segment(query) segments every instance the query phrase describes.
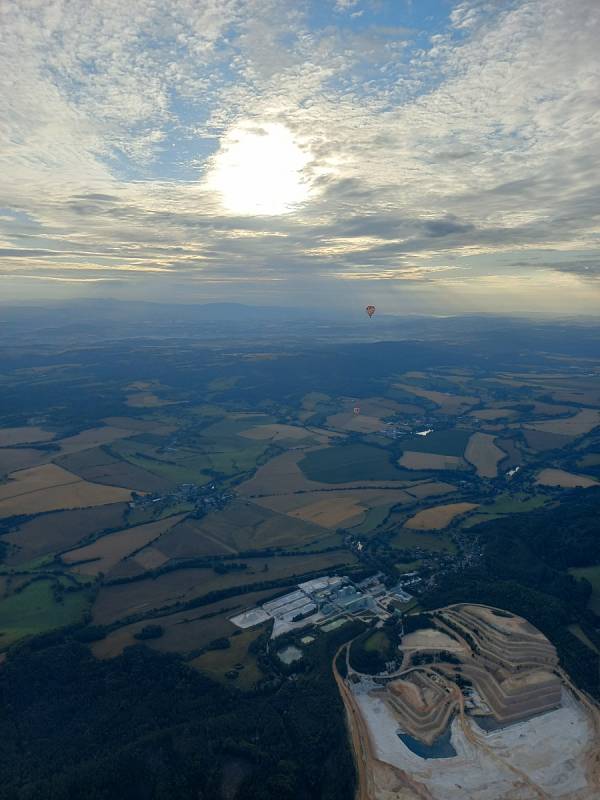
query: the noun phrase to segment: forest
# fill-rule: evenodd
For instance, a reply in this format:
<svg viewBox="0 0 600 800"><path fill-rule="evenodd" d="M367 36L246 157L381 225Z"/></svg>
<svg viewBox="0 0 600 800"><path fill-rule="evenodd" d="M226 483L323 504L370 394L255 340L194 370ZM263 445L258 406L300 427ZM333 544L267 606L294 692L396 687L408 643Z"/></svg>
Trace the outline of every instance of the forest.
<svg viewBox="0 0 600 800"><path fill-rule="evenodd" d="M95 659L73 630L40 636L13 650L0 673L0 800L211 800L222 797L229 770L237 775L235 800L347 800L354 792L354 768L344 721L344 712L330 668L338 646L358 632L350 625L316 639L308 669L289 680L272 669L269 682L261 689L246 694L218 684L185 666L177 657L157 653L140 644L129 648L119 658L103 661Z"/></svg>

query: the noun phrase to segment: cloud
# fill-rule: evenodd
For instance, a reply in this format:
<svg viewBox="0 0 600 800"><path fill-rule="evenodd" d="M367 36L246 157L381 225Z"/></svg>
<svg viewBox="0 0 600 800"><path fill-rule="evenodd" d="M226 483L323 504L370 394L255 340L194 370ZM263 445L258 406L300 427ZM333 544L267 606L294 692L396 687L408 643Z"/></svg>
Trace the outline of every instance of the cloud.
<svg viewBox="0 0 600 800"><path fill-rule="evenodd" d="M507 275L499 268L510 261L524 278L522 289L536 303L528 276L547 270L595 287L600 208L600 130L596 117L600 8L594 0L460 0L430 30L417 30L410 14L395 3L393 17L376 5L345 0L325 4L317 24L309 2L291 5L280 0L175 0L168 4L142 1L92 0L85 4L56 0L50 3L8 2L3 9L6 46L0 55L0 170L0 274L15 275L17 271L64 280L110 280L115 272L139 292L177 296L202 284L222 287L222 297L232 297L233 287L271 286L283 296L317 296L323 302L339 299L336 287L395 282L431 287L451 279L490 288L488 275ZM307 198L285 206L285 215L247 215L231 201L228 210L211 176L220 154L239 130L280 131L305 158L298 161L297 180L311 189ZM253 164L241 174L240 192L248 198L267 190L261 169ZM274 208L266 202L250 204L258 212ZM236 196L235 169L227 189Z"/></svg>

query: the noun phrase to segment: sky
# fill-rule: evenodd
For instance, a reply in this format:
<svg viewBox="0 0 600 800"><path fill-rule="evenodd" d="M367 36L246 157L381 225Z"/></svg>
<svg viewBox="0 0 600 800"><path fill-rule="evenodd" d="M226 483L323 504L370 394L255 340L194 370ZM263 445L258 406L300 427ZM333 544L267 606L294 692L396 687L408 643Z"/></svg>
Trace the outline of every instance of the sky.
<svg viewBox="0 0 600 800"><path fill-rule="evenodd" d="M373 303L387 313L455 313L459 311L597 313L600 306L600 3L596 0L146 0L4 0L0 5L0 303L83 297L182 302L244 302L249 304L348 307Z"/></svg>

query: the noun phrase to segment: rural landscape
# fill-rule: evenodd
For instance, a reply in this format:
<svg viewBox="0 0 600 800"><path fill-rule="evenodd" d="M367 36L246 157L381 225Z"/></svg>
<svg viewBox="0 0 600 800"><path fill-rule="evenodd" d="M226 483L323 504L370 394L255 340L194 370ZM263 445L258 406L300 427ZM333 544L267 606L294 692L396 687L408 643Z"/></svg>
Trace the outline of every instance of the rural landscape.
<svg viewBox="0 0 600 800"><path fill-rule="evenodd" d="M371 661L379 651L399 669L394 641L405 649L416 619L454 603L482 603L525 618L549 638L562 674L591 706L600 695L600 550L596 520L600 503L600 355L595 325L567 322L553 343L549 324L494 318L481 322L492 341L499 326L505 329L504 345L472 336L468 320L418 322L382 319L375 340L369 329L353 342L349 324L321 321L317 338L309 320L285 325L271 317L239 323L237 335L221 338L228 321L182 321L174 334L154 325L150 336L138 320L135 337L111 306L88 309L88 321L61 325L59 317L37 321L33 310L2 319L5 346L0 357L0 688L29 722L67 714L57 698L25 695L24 677L40 662L55 670L57 694L76 673L73 701L83 702L95 681L125 681L124 672L146 670L138 704L153 673L162 672L152 702L169 703L171 679L210 704L200 712L213 733L177 719L170 724L168 751L191 781L187 747L209 735L214 748L202 778L209 798L258 798L273 732L228 731L227 705L246 704L253 715L274 714L285 696L301 687L322 705L317 717L298 717L279 742L279 768L269 779L290 787L331 784L332 798L351 792L355 774L343 719L344 690L338 693L331 662L341 645L370 635ZM232 620L322 576L340 576L359 588L374 575L387 588L386 603L339 606L317 619L290 617L294 624L276 631L268 613L241 629ZM49 746L42 742L27 797L42 797L52 769ZM19 762L4 745L0 752L7 787L1 797L19 797ZM132 727L119 723L119 749L138 749L145 724L135 711ZM86 735L91 749L105 699L96 694L88 712L94 721ZM308 747L332 754L321 770L300 763ZM310 730L322 713L328 714L336 735L327 727L309 743ZM97 336L109 310L115 337L108 343ZM93 763L90 754L81 768L98 779L103 756ZM55 780L73 781L66 753ZM72 736L85 722L81 708L66 726ZM577 797L590 797L582 765ZM406 798L418 775L406 767ZM396 640L372 632L400 626Z"/></svg>
<svg viewBox="0 0 600 800"><path fill-rule="evenodd" d="M0 0L0 800L600 800L600 237L600 0Z"/></svg>

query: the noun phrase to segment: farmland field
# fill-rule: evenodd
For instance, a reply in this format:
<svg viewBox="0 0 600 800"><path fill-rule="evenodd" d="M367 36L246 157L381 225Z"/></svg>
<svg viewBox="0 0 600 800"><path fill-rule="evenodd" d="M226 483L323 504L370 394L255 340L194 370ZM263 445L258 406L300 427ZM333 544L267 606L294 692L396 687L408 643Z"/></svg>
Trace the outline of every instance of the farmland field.
<svg viewBox="0 0 600 800"><path fill-rule="evenodd" d="M93 651L96 656L102 658L114 657L120 654L124 648L136 643L135 634L142 630L148 624L159 624L165 632L160 638L148 640L148 646L163 652L189 653L205 646L214 639L226 636L230 637L238 629L228 619L245 609L267 601L274 596L275 590L264 591L245 593L196 608L156 617L137 622L115 629L105 638L93 644Z"/></svg>
<svg viewBox="0 0 600 800"><path fill-rule="evenodd" d="M537 477L536 483L547 486L556 486L566 488L582 487L585 488L600 484L594 479L587 476L577 475L563 470L548 468L541 471Z"/></svg>
<svg viewBox="0 0 600 800"><path fill-rule="evenodd" d="M589 432L600 424L600 412L596 409L583 409L573 416L534 423L528 423L528 427L538 431L553 434L571 436L579 436Z"/></svg>
<svg viewBox="0 0 600 800"><path fill-rule="evenodd" d="M507 514L518 513L525 513L541 507L547 503L549 499L542 495L524 493L520 493L515 495L503 494L496 497L493 503L482 503L475 514L469 515L462 523L462 528L468 528L480 523L501 517Z"/></svg>
<svg viewBox="0 0 600 800"><path fill-rule="evenodd" d="M453 503L434 507L422 510L408 520L405 524L407 528L415 530L439 530L445 528L453 519L478 507L478 504L468 503Z"/></svg>
<svg viewBox="0 0 600 800"><path fill-rule="evenodd" d="M83 539L92 534L108 529L119 528L124 524L124 516L127 506L124 502L85 509L53 512L39 516L20 524L16 529L3 536L2 540L11 545L14 550L10 552L7 561L8 565L16 565L25 563L41 556L65 550L76 545Z"/></svg>
<svg viewBox="0 0 600 800"><path fill-rule="evenodd" d="M74 436L59 440L57 443L60 447L61 454L66 455L102 445L111 443L120 439L126 438L134 435L136 431L129 429L122 429L109 426L86 430Z"/></svg>
<svg viewBox="0 0 600 800"><path fill-rule="evenodd" d="M449 456L426 452L414 452L406 449L399 461L399 465L408 469L423 470L452 470L467 469L467 465L463 459L455 456Z"/></svg>
<svg viewBox="0 0 600 800"><path fill-rule="evenodd" d="M123 584L103 586L93 607L93 616L96 623L107 624L136 613L148 613L156 609L201 597L213 591L232 588L239 585L249 585L262 582L289 578L292 585L295 576L355 563L355 557L346 550L312 555L288 556L250 559L246 570L221 574L206 568L189 568L168 572L151 579L145 579Z"/></svg>
<svg viewBox="0 0 600 800"><path fill-rule="evenodd" d="M256 660L256 656L249 651L249 646L264 632L266 625L256 628L240 632L230 638L230 647L226 649L212 650L191 661L190 665L204 672L217 681L225 681L231 683L231 679L226 677L227 673L233 671L238 674L233 683L237 688L249 690L264 676ZM232 670L237 664L239 669Z"/></svg>
<svg viewBox="0 0 600 800"><path fill-rule="evenodd" d="M89 600L84 591L66 593L60 603L55 600L52 590L53 580L36 580L20 591L0 601L0 651L22 638L76 622L80 620L89 606Z"/></svg>
<svg viewBox="0 0 600 800"><path fill-rule="evenodd" d="M169 483L164 479L130 463L119 459L113 456L103 448L92 448L56 459L57 464L81 477L82 479L99 483L125 487L132 490L146 492L159 491L168 487Z"/></svg>
<svg viewBox="0 0 600 800"><path fill-rule="evenodd" d="M404 528L399 531L391 541L392 546L402 550L411 550L417 548L434 552L455 552L455 545L447 534L442 533L422 532Z"/></svg>
<svg viewBox="0 0 600 800"><path fill-rule="evenodd" d="M50 441L55 438L55 434L38 426L23 426L25 427L4 428L0 428L0 447L8 447L16 445L27 444Z"/></svg>
<svg viewBox="0 0 600 800"><path fill-rule="evenodd" d="M177 515L151 523L115 532L102 537L91 544L62 554L62 562L70 566L72 572L87 575L97 575L101 573L107 573L122 559L153 541L179 522L183 515ZM80 564L76 562L87 562Z"/></svg>
<svg viewBox="0 0 600 800"><path fill-rule="evenodd" d="M391 506L400 503L413 502L413 498L403 490L389 489L349 489L344 491L318 492L260 498L256 502L262 506L301 519L309 520L325 527L332 527L358 517L352 524L360 527L365 519L361 519L372 509L381 508L386 509L383 518Z"/></svg>
<svg viewBox="0 0 600 800"><path fill-rule="evenodd" d="M152 392L144 392L140 391L128 395L127 398L126 403L129 407L136 408L158 408L176 403L176 401L171 401L162 399Z"/></svg>
<svg viewBox="0 0 600 800"><path fill-rule="evenodd" d="M305 440L311 441L316 438L311 432L304 428L290 425L271 424L257 426L240 431L239 435L245 438L263 441L277 442L282 441L295 442Z"/></svg>
<svg viewBox="0 0 600 800"><path fill-rule="evenodd" d="M406 487L406 492L418 499L425 499L433 496L447 494L455 490L456 486L443 482L425 482L411 485Z"/></svg>
<svg viewBox="0 0 600 800"><path fill-rule="evenodd" d="M528 446L534 450L541 451L545 451L563 448L567 446L573 441L573 437L568 435L558 434L542 431L525 428L523 434L526 440Z"/></svg>
<svg viewBox="0 0 600 800"><path fill-rule="evenodd" d="M379 418L361 413L356 415L352 410L331 415L327 419L327 424L336 430L352 431L360 433L372 433L381 429L383 424Z"/></svg>
<svg viewBox="0 0 600 800"><path fill-rule="evenodd" d="M508 419L512 419L518 416L519 412L510 408L483 408L485 409L480 409L469 412L469 416L478 419L486 421L492 421Z"/></svg>
<svg viewBox="0 0 600 800"><path fill-rule="evenodd" d="M202 519L192 523L198 537L203 537L211 542L220 544L226 552L235 552L254 549L262 549L275 546L282 547L317 540L323 533L322 529L307 521L292 518L275 512L251 502L240 500L235 501L224 510L210 513Z"/></svg>
<svg viewBox="0 0 600 800"><path fill-rule="evenodd" d="M424 453L437 454L458 457L462 457L468 442L471 435L470 431L458 428L434 431L426 436L422 436L416 435L402 439L402 444L403 450Z"/></svg>
<svg viewBox="0 0 600 800"><path fill-rule="evenodd" d="M129 500L132 492L122 488L90 483L55 465L49 464L24 470L10 474L8 483L0 486L0 518L16 515L41 513L56 510L78 508L116 503Z"/></svg>
<svg viewBox="0 0 600 800"><path fill-rule="evenodd" d="M465 458L476 467L477 473L480 477L487 478L493 478L497 476L498 472L498 463L504 459L505 454L494 442L494 435L477 432L472 435L467 446L465 453Z"/></svg>
<svg viewBox="0 0 600 800"><path fill-rule="evenodd" d="M46 451L27 448L4 448L0 448L0 479L5 475L12 472L40 465L46 463L51 460L52 455Z"/></svg>
<svg viewBox="0 0 600 800"><path fill-rule="evenodd" d="M395 387L404 391L427 400L437 405L442 413L450 415L458 415L463 413L475 405L479 403L479 397L459 395L425 389L417 386L401 383L395 384Z"/></svg>
<svg viewBox="0 0 600 800"><path fill-rule="evenodd" d="M395 488L401 487L422 477L427 477L427 473L421 473L399 470L395 473L398 477L394 480L355 480L351 481L341 480L335 484L310 479L302 472L298 463L318 452L323 452L323 449L306 451L289 451L272 459L258 469L254 476L240 485L237 490L242 495L250 497L285 495L294 493L329 489L333 488L342 489L367 488L371 487L378 488L384 487ZM387 458L386 451L381 450L383 459ZM384 460L384 468L389 462ZM376 448L368 447L369 451Z"/></svg>
<svg viewBox="0 0 600 800"><path fill-rule="evenodd" d="M336 446L309 452L299 464L300 468L309 480L327 483L345 483L362 481L393 480L403 480L407 475L398 469L390 462L388 453L383 449L361 444L350 444L343 446Z"/></svg>

